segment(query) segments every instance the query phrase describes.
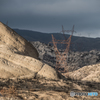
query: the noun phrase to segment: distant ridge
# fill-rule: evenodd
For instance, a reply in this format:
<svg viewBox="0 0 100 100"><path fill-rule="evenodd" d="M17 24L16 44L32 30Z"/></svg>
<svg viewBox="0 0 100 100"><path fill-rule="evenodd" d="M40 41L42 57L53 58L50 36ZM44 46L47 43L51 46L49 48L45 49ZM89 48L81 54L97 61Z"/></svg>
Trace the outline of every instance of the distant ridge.
<svg viewBox="0 0 100 100"><path fill-rule="evenodd" d="M100 45L99 47L100 43L100 38L90 38L84 37L72 36L71 47L69 48L73 51L89 51L95 49L96 50L100 50ZM64 38L62 34L61 33L45 33L33 31L26 30L14 29L15 32L16 30L16 32L27 40L30 41L38 41L48 44L51 40L52 42L52 39L51 34L53 34L55 38L59 40L63 40ZM71 35L66 34L65 33L66 37L67 38Z"/></svg>

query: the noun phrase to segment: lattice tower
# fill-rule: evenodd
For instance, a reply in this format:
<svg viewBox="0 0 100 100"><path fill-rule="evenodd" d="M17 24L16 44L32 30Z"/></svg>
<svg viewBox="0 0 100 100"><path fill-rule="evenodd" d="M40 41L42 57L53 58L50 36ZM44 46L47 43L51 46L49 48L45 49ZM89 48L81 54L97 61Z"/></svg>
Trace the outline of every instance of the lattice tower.
<svg viewBox="0 0 100 100"><path fill-rule="evenodd" d="M74 28L74 24L72 30L64 30L63 26L62 25L62 29L61 33L62 31L65 38L65 40L56 40L52 34L52 42L48 42L51 43L53 43L54 47L54 51L56 56L56 64L55 68L59 71L62 72L66 72L67 71L68 73L68 67L66 70L67 64L67 58L70 45L71 41L71 38L73 34L74 31L75 33ZM59 52L58 47L57 49L57 44L66 44L66 48L64 52ZM72 32L72 33L68 39L65 37L64 32ZM59 69L63 68L64 70L63 71Z"/></svg>

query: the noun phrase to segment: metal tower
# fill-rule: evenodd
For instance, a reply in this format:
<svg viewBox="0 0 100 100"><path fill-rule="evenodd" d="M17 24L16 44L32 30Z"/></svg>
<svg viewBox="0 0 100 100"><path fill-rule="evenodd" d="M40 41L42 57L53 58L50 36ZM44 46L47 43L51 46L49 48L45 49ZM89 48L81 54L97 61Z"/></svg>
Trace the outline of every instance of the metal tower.
<svg viewBox="0 0 100 100"><path fill-rule="evenodd" d="M71 38L73 34L74 31L75 33L74 29L74 25L73 24L72 30L64 30L63 26L62 25L62 29L61 33L62 31L65 38L65 40L56 40L52 34L52 42L48 42L51 43L53 43L54 47L54 51L56 56L56 64L55 68L59 71L62 72L66 72L67 71L68 73L67 63L68 53L71 41ZM57 44L66 44L66 48L64 52L59 52L58 47L57 49ZM72 32L69 38L67 39L64 33L65 32ZM63 70L62 71L62 69L63 69Z"/></svg>

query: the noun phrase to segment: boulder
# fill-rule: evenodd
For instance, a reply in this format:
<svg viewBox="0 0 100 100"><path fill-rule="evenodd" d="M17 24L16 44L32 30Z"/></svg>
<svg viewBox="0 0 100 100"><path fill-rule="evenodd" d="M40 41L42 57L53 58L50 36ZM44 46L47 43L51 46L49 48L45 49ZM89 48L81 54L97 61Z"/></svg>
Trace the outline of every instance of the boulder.
<svg viewBox="0 0 100 100"><path fill-rule="evenodd" d="M44 77L43 78L45 77L47 79L51 79L56 80L60 78L59 76L58 78L58 75L56 71L57 70L53 70L55 69L49 66L50 65L45 64L41 70L37 73L37 79L39 77L40 78Z"/></svg>

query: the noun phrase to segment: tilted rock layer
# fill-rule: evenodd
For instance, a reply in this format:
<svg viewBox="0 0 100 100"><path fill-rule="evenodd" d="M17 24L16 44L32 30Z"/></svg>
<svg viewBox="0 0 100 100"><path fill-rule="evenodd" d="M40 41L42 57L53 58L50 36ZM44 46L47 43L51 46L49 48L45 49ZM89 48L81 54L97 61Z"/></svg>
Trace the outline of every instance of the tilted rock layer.
<svg viewBox="0 0 100 100"><path fill-rule="evenodd" d="M25 76L29 77L32 76L33 78L36 77L43 77L51 79L58 79L58 75L56 71L51 67L49 65L45 64L38 60L38 57L39 55L37 51L33 45L19 35L15 32L9 27L0 22L0 78L8 78L19 77L23 78L21 77L27 77Z"/></svg>

